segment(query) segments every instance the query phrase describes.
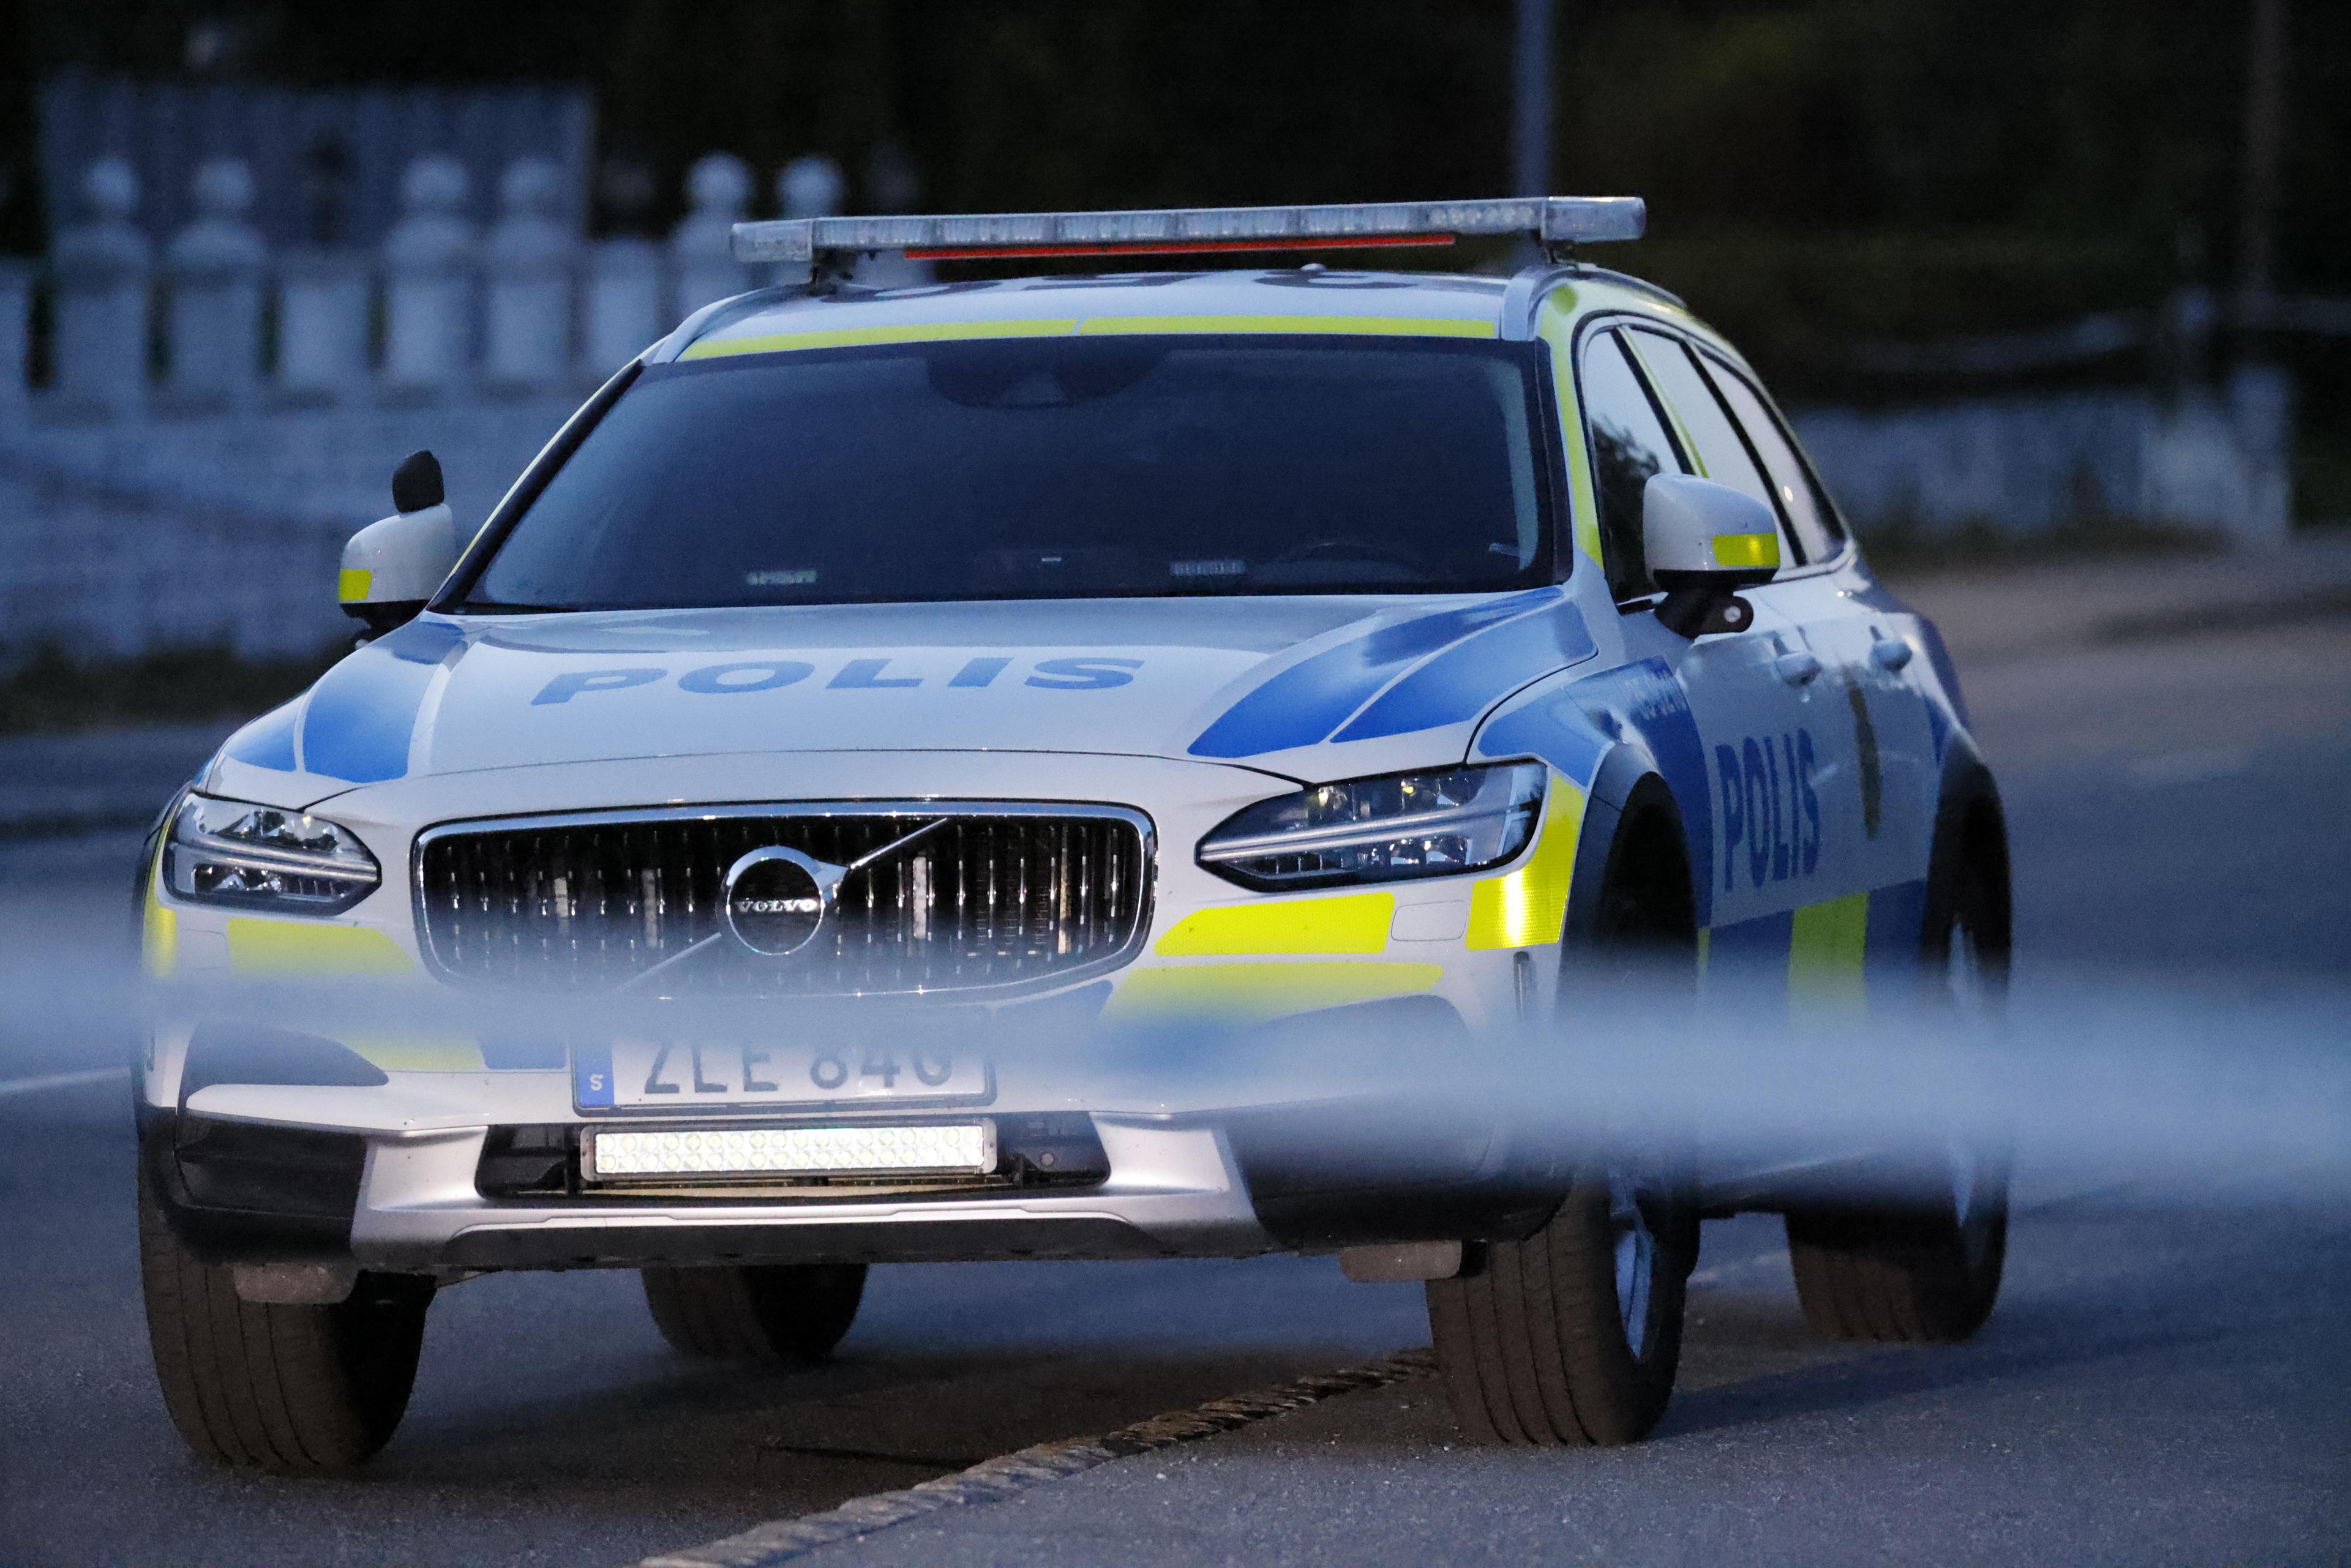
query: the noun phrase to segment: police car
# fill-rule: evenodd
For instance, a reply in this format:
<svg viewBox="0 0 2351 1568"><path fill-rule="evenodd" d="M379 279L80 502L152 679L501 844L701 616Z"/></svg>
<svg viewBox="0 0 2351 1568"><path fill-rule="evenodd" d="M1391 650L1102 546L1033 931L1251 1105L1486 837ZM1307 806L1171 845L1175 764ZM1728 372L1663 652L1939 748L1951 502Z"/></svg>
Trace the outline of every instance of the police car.
<svg viewBox="0 0 2351 1568"><path fill-rule="evenodd" d="M369 638L303 695L233 736L163 818L139 885L145 963L168 981L360 977L439 999L442 1026L316 1029L162 1015L138 1071L146 1302L166 1404L200 1454L280 1472L351 1465L386 1442L405 1405L434 1290L491 1270L636 1267L662 1333L694 1355L810 1359L848 1331L872 1261L1336 1252L1354 1278L1425 1281L1437 1354L1463 1433L1481 1441L1614 1444L1649 1431L1669 1396L1699 1218L1743 1207L1784 1210L1804 1310L1824 1333L1891 1341L1964 1338L1991 1311L2001 1270L2007 1181L1998 1158L1959 1152L1901 1202L1789 1182L1714 1186L1675 1161L1443 1128L1384 1161L1348 1148L1338 1100L1247 1065L1183 1095L1100 1078L1093 1056L992 1051L1034 1018L1113 1032L1176 1019L1270 1030L1301 1019L1422 1042L1433 1065L1530 1020L1564 1031L1632 956L1696 976L1759 962L1794 993L1859 999L1882 984L1996 996L2010 941L2001 810L1938 634L1874 579L1758 376L1670 293L1575 258L1576 244L1638 237L1638 200L1548 198L1357 206L807 220L739 226L737 254L810 273L697 312L583 405L467 541L421 454L395 477L397 512L351 541L340 593ZM757 1002L774 1030L446 1029L449 1001L615 1007L704 994ZM1123 271L861 288L859 256L1105 256ZM1360 251L1514 235L1551 258L1508 277L1349 270ZM882 1008L996 1024L874 1041L855 1020ZM1289 251L1303 265L1168 271L1165 258Z"/></svg>

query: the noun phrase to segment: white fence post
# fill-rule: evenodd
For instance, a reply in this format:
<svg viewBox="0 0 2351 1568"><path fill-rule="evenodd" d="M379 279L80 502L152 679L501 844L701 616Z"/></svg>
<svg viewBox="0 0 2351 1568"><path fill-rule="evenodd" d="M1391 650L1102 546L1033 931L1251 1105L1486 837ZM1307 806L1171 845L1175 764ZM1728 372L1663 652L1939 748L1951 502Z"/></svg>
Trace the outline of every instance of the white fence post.
<svg viewBox="0 0 2351 1568"><path fill-rule="evenodd" d="M743 292L752 286L748 269L733 258L732 225L745 216L751 191L750 172L742 161L726 153L710 153L696 162L690 172L688 188L692 209L673 232L671 244L677 283L676 310L680 319L714 301Z"/></svg>
<svg viewBox="0 0 2351 1568"><path fill-rule="evenodd" d="M508 165L500 181L501 216L489 236L486 249L486 380L502 387L524 392L549 388L561 382L570 361L572 276L577 246L571 232L555 216L562 198L560 169L549 160L522 159Z"/></svg>
<svg viewBox="0 0 2351 1568"><path fill-rule="evenodd" d="M138 181L129 163L118 157L96 161L85 173L81 193L90 221L61 232L55 245L54 383L61 403L117 417L136 416L144 406L152 247L129 217L139 203Z"/></svg>
<svg viewBox="0 0 2351 1568"><path fill-rule="evenodd" d="M808 154L789 162L776 175L773 188L778 208L782 217L798 219L831 216L841 214L846 199L846 179L838 162L821 154ZM778 262L768 268L768 282L778 285L807 283L812 271L808 264Z"/></svg>
<svg viewBox="0 0 2351 1568"><path fill-rule="evenodd" d="M432 155L412 162L401 185L404 213L385 241L387 328L384 374L389 390L413 397L444 395L455 390L464 378L473 340L475 243L475 230L463 215L470 184L464 166L454 158Z"/></svg>
<svg viewBox="0 0 2351 1568"><path fill-rule="evenodd" d="M216 158L198 168L191 190L200 216L173 237L165 253L169 281L170 383L174 392L192 399L242 403L249 399L257 382L263 279L267 259L266 241L245 219L255 195L251 171L240 161Z"/></svg>
<svg viewBox="0 0 2351 1568"><path fill-rule="evenodd" d="M586 379L599 382L630 361L663 334L668 325L663 312L661 256L653 242L631 236L605 240L593 246L589 263L582 369Z"/></svg>
<svg viewBox="0 0 2351 1568"><path fill-rule="evenodd" d="M368 381L370 347L370 268L364 255L314 248L289 252L279 260L277 388L291 402L336 403L364 390Z"/></svg>

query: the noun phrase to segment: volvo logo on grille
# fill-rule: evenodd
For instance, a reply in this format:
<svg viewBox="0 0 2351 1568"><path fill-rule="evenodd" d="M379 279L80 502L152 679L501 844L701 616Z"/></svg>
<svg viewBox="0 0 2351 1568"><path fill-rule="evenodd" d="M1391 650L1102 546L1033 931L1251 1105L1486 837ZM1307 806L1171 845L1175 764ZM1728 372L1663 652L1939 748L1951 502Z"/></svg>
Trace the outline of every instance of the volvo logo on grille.
<svg viewBox="0 0 2351 1568"><path fill-rule="evenodd" d="M779 957L797 952L815 937L828 914L831 893L841 871L787 847L770 846L747 852L727 870L720 910L725 926L743 946L761 955Z"/></svg>

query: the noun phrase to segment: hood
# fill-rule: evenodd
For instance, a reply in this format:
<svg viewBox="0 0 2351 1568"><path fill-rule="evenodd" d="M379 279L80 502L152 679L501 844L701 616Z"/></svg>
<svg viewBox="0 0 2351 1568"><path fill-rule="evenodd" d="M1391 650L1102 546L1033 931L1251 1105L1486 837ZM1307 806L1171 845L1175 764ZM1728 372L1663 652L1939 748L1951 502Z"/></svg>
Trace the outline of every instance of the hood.
<svg viewBox="0 0 2351 1568"><path fill-rule="evenodd" d="M798 607L466 618L423 616L345 658L303 697L242 729L225 747L214 787L250 795L266 787L250 770L286 775L266 795L283 804L308 803L341 788L408 777L519 766L740 752L947 750L1110 753L1237 763L1281 771L1307 748L1415 754L1399 768L1460 757L1474 720L1519 685L1593 652L1582 622L1559 589L1452 598L1285 597Z"/></svg>

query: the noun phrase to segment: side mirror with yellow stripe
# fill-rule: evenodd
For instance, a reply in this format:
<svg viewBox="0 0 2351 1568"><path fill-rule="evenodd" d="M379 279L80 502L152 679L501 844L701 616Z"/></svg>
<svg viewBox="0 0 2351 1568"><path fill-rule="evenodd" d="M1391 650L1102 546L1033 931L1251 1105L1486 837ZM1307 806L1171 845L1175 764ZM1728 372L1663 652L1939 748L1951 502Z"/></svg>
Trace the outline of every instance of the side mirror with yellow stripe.
<svg viewBox="0 0 2351 1568"><path fill-rule="evenodd" d="M458 554L455 517L445 499L444 479L438 462L429 451L419 451L402 461L392 479L395 513L360 529L344 548L337 596L344 612L366 624L368 636L378 636L415 617L454 568Z"/></svg>
<svg viewBox="0 0 2351 1568"><path fill-rule="evenodd" d="M1691 476L1661 474L1649 477L1644 490L1643 529L1646 560L1651 575L1667 594L1655 611L1658 622L1685 638L1747 630L1753 622L1752 608L1736 591L1770 581L1782 563L1777 517L1765 503L1728 486Z"/></svg>

